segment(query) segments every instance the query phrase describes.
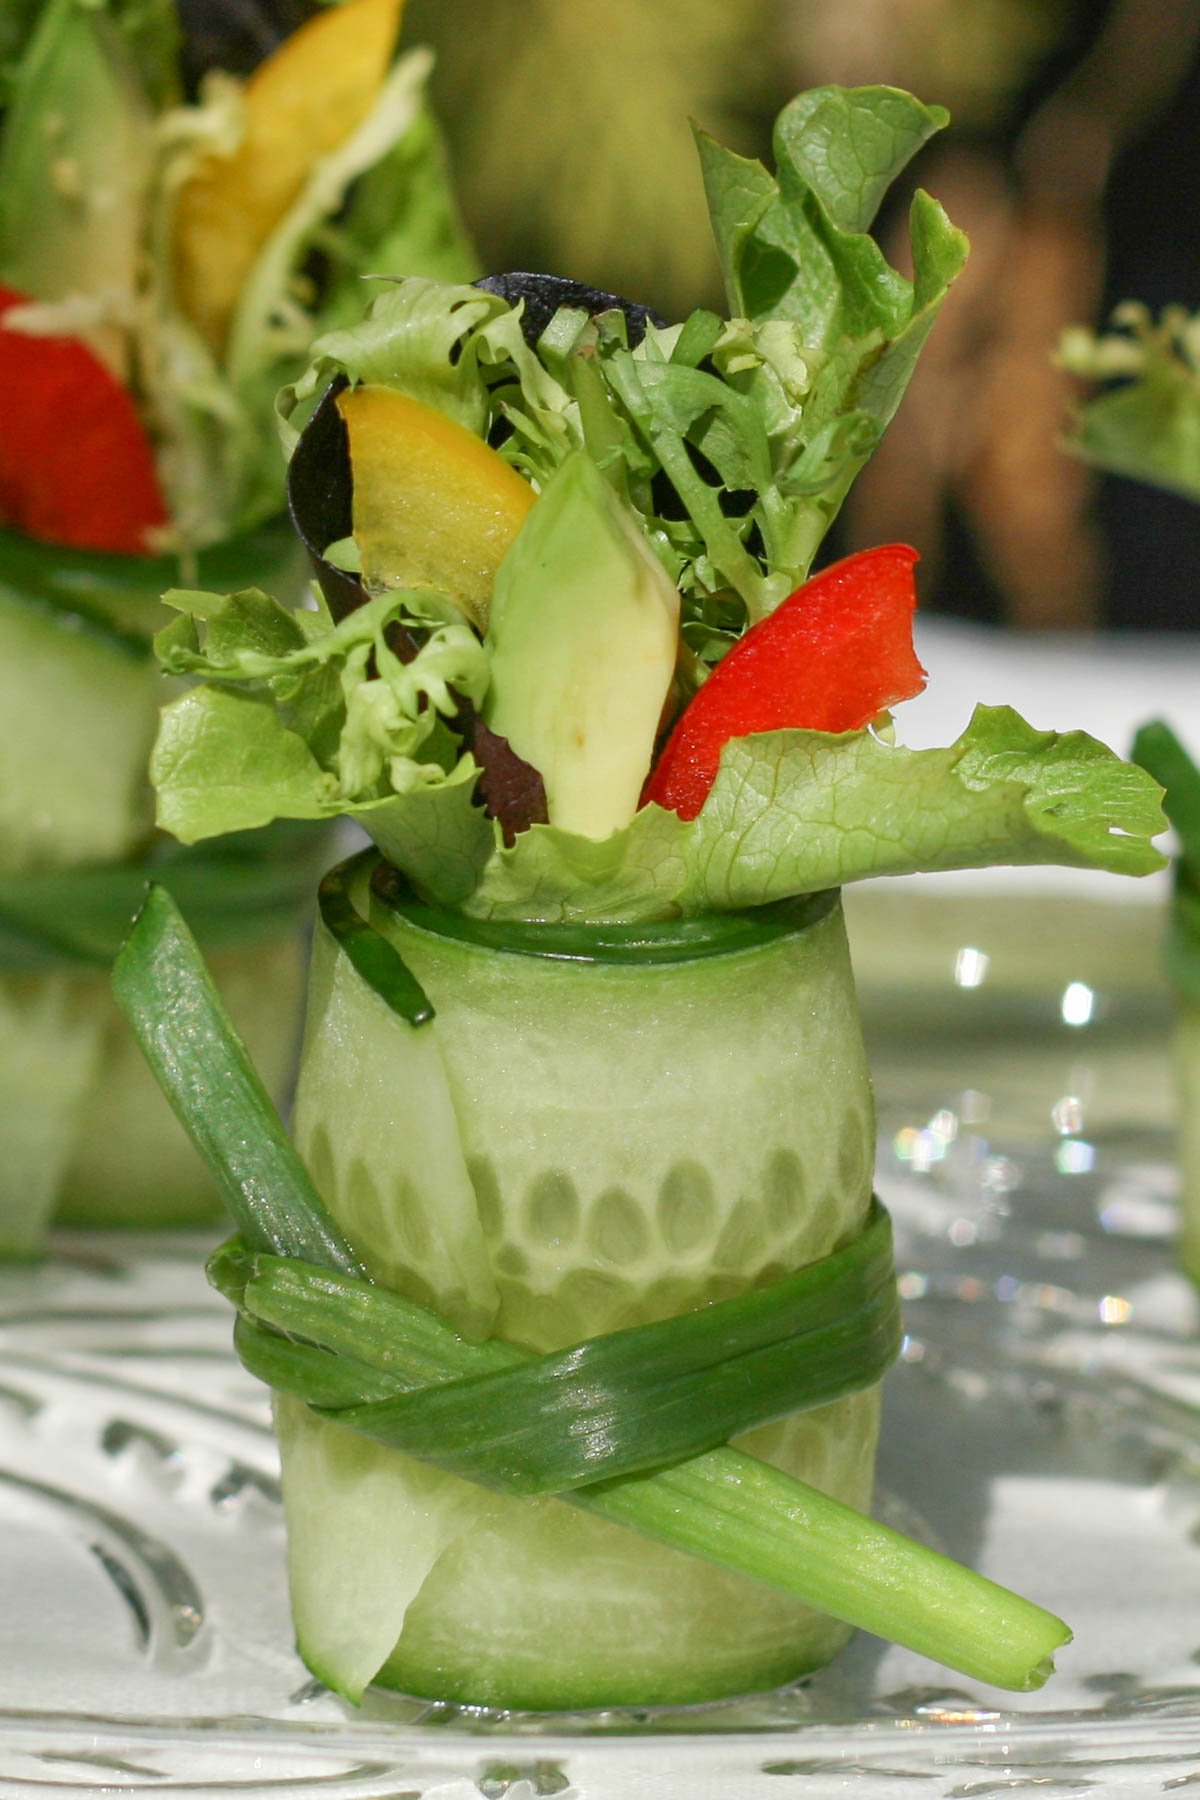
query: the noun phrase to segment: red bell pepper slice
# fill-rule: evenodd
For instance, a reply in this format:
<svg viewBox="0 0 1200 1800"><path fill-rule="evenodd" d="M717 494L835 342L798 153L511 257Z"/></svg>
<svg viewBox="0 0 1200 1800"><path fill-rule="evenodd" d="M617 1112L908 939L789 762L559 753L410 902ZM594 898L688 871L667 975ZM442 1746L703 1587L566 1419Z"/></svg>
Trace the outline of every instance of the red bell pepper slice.
<svg viewBox="0 0 1200 1800"><path fill-rule="evenodd" d="M836 733L862 729L882 710L921 691L926 678L912 645L912 621L917 600L913 572L918 553L906 545L894 544L856 553L822 570L744 634L715 668L679 718L647 782L642 798L691 820L699 812L716 775L722 748L733 738L784 728L801 728Z"/></svg>
<svg viewBox="0 0 1200 1800"><path fill-rule="evenodd" d="M132 399L84 342L65 336L35 336L0 325L0 410L0 523L42 541L97 551L138 554L153 548L148 534L168 521L150 444ZM0 320L28 297L0 285Z"/></svg>

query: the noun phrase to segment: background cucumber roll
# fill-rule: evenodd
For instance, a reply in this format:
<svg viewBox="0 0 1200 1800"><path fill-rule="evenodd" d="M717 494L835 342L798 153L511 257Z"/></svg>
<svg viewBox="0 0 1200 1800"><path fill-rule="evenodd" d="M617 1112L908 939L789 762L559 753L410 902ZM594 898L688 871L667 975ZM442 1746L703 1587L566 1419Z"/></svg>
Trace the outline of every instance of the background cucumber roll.
<svg viewBox="0 0 1200 1800"><path fill-rule="evenodd" d="M472 268L445 184L440 145L423 93L430 59L420 50L395 59L400 0L354 0L310 15L256 67L244 68L243 13L212 7L188 21L169 0L138 6L55 0L27 9L8 31L0 154L0 370L6 394L0 485L0 1253L36 1251L58 1202L72 1222L161 1224L212 1215L216 1192L155 1096L107 995L104 973L148 876L175 882L279 1091L293 1069L312 874L320 857L311 828L241 844L233 855L200 850L181 860L156 838L146 766L165 689L151 646L165 589L266 587L290 606L305 586L303 558L281 519L283 464L272 410L275 387L300 365L313 331L341 319L365 258L458 277ZM225 50L238 62L238 78L220 67Z"/></svg>

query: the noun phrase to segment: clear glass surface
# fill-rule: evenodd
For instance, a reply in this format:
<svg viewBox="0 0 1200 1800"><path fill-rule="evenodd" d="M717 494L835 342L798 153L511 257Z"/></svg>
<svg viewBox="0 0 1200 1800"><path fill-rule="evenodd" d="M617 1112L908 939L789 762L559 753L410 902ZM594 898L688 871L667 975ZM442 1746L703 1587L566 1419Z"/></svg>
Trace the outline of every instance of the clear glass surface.
<svg viewBox="0 0 1200 1800"><path fill-rule="evenodd" d="M43 1265L0 1269L0 1792L7 1800L152 1792L396 1799L785 1800L788 1794L983 1797L1024 1789L1125 1800L1200 1786L1200 1366L1197 1297L1173 1266L1174 1194L1166 998L1154 975L1152 913L1122 924L1103 957L1073 962L1069 931L1048 972L1030 972L1016 951L1041 937L1026 903L974 922L969 942L937 906L922 918L922 977L871 956L867 919L860 975L880 1103L879 1189L895 1215L909 1335L888 1383L879 1477L882 1515L1061 1612L1076 1630L1053 1681L1032 1696L1004 1695L861 1636L835 1665L793 1690L692 1711L543 1717L497 1716L376 1695L357 1713L315 1684L291 1649L275 1454L264 1397L230 1355L228 1310L203 1284L200 1241L59 1237Z"/></svg>

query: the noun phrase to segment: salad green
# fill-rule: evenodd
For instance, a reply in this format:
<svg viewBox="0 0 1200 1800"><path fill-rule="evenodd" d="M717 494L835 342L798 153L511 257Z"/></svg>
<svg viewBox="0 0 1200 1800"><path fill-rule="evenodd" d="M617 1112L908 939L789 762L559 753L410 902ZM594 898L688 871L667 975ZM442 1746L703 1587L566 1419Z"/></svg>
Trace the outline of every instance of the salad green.
<svg viewBox="0 0 1200 1800"><path fill-rule="evenodd" d="M1110 330L1096 335L1082 326L1065 331L1059 345L1059 362L1070 372L1106 388L1079 407L1065 446L1073 453L1103 469L1200 500L1200 317L1178 306L1166 307L1156 320L1141 302L1127 301L1114 310Z"/></svg>
<svg viewBox="0 0 1200 1800"><path fill-rule="evenodd" d="M401 12L400 0L348 0L303 27L246 81L212 71L195 99L185 98L181 72L183 32L172 0L51 1L38 11L5 6L6 110L0 130L0 283L17 298L4 317L4 331L83 341L134 398L151 439L168 519L145 547L189 551L247 532L279 510L281 464L271 420L274 390L300 362L312 335L358 310L363 276L398 268L463 279L474 271L449 192L440 139L425 94L431 58L418 48L388 67ZM210 330L203 296L237 268L236 287L219 331ZM316 78L325 85L325 108L296 113L293 89ZM361 46L378 39L383 53L370 64Z"/></svg>
<svg viewBox="0 0 1200 1800"><path fill-rule="evenodd" d="M641 703L641 765L593 830L554 816L511 841L472 802L479 761L450 729L463 696L521 753L522 724L509 718L505 646L494 622L480 644L452 588L377 585L366 604L336 622L325 609L289 623L264 595L167 597L182 615L158 640L165 667L203 682L165 714L152 765L162 824L188 842L274 817L356 816L423 893L488 917L648 918L755 904L868 876L996 862L1068 861L1142 874L1161 862L1146 840L1161 826L1152 784L1080 734L1038 733L1006 709L982 709L954 747L908 752L878 732L759 734L730 744L709 801L693 823L636 800L668 683ZM650 323L634 345L622 312L561 306L530 346L521 307L492 292L409 279L383 289L361 324L317 339L308 371L280 400L290 432L329 380L396 389L496 445L496 454L548 496L572 480L575 531L601 518L601 494L570 477L584 463L596 469L679 593L681 650L675 674L677 705L737 637L801 583L850 483L897 404L921 343L966 252L963 238L923 194L912 205L914 281L890 270L866 229L889 182L945 116L889 89L805 94L783 111L776 133L778 177L703 140L702 152L733 317L698 314L670 329ZM562 673L569 626L547 605L537 506L499 569L497 592L530 589L522 654ZM389 632L407 619L420 640L406 660L389 648ZM620 630L601 608L589 609L598 635L620 644ZM606 792L614 786L607 760L595 773Z"/></svg>

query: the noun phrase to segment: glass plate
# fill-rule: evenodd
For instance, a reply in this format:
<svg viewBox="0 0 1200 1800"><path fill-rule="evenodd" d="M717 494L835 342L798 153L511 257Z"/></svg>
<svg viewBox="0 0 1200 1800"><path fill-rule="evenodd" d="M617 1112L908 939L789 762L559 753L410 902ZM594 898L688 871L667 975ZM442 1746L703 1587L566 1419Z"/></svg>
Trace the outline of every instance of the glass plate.
<svg viewBox="0 0 1200 1800"><path fill-rule="evenodd" d="M201 1241L61 1236L46 1264L0 1269L0 1794L7 1800L78 1800L86 1794L309 1795L327 1800L534 1800L787 1800L788 1794L985 1797L1025 1789L1126 1800L1200 1786L1200 1372L1196 1295L1172 1270L1173 1195L1163 997L1135 956L1132 971L1112 951L1084 976L981 984L967 948L1001 972L1011 919L983 947L934 910L919 985L899 997L891 977L862 970L880 1094L879 1186L896 1219L908 1337L888 1384L879 1478L882 1516L1062 1612L1077 1632L1049 1686L1031 1696L1004 1695L861 1635L834 1667L783 1693L700 1709L543 1718L478 1712L376 1695L357 1713L313 1682L291 1649L276 1464L265 1399L229 1353L229 1312L201 1278Z"/></svg>

